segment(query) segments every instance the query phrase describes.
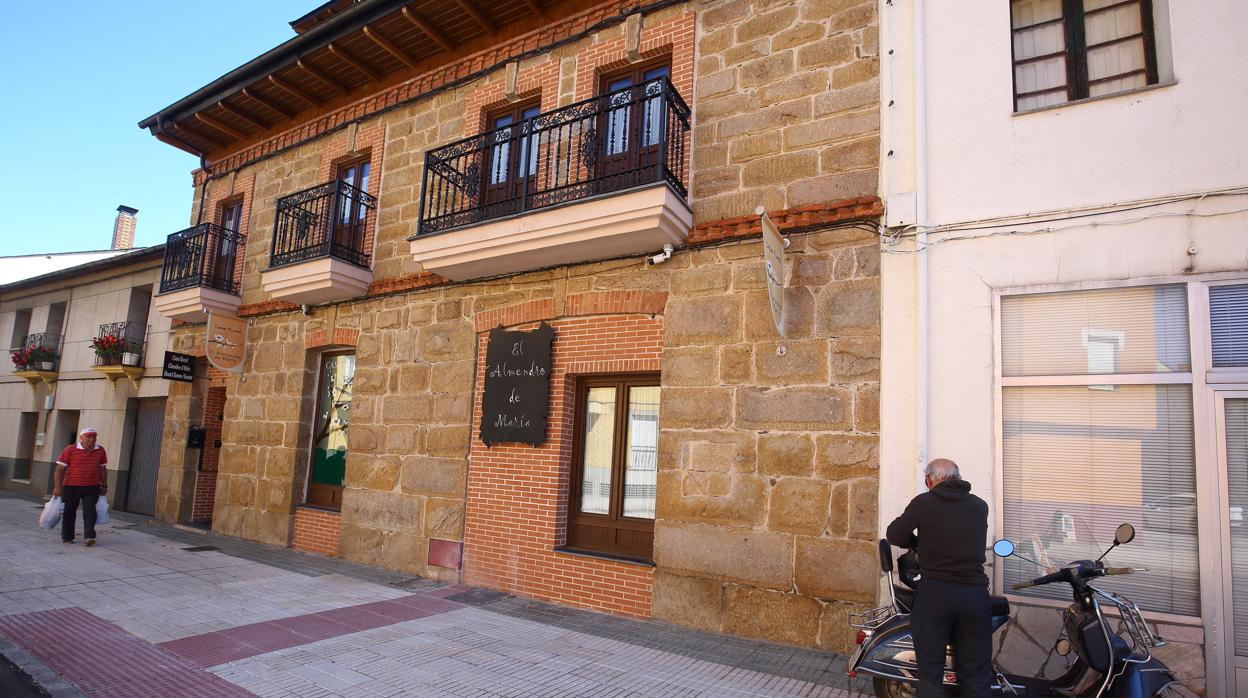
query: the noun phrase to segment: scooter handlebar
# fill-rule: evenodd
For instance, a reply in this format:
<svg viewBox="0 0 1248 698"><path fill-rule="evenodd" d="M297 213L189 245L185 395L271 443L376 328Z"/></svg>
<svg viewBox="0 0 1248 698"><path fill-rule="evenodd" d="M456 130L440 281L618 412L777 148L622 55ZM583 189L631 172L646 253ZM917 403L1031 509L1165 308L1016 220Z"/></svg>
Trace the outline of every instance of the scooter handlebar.
<svg viewBox="0 0 1248 698"><path fill-rule="evenodd" d="M1120 575L1131 574L1135 571L1133 568L1125 567L1111 567L1105 569L1105 575Z"/></svg>
<svg viewBox="0 0 1248 698"><path fill-rule="evenodd" d="M1031 581L1026 581L1024 582L1020 582L1013 585L1012 588L1015 591L1019 591L1033 587L1035 583Z"/></svg>

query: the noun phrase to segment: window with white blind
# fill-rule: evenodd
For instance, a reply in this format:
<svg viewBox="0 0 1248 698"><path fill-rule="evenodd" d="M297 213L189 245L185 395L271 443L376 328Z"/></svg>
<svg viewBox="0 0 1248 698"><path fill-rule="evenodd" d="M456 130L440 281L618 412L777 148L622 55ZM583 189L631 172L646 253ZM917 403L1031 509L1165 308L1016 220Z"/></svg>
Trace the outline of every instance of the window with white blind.
<svg viewBox="0 0 1248 698"><path fill-rule="evenodd" d="M1243 521L1243 511L1248 508L1248 398L1231 398L1224 402L1226 455L1229 506L1233 516L1237 511L1239 518L1230 520L1232 597L1234 601L1234 638L1236 653L1242 656L1248 656L1248 528Z"/></svg>
<svg viewBox="0 0 1248 698"><path fill-rule="evenodd" d="M1216 368L1231 367L1248 367L1248 284L1210 286L1209 291L1212 354L1212 366Z"/></svg>
<svg viewBox="0 0 1248 698"><path fill-rule="evenodd" d="M1134 89L1159 82L1158 53L1156 44L1153 0L1011 0L1012 45L1014 69L1015 111L1021 111Z"/></svg>
<svg viewBox="0 0 1248 698"><path fill-rule="evenodd" d="M1148 572L1102 580L1103 587L1124 593L1146 610L1184 615L1200 615L1193 415L1186 290L1182 285L1159 286L1008 296L1001 299L1003 488L1002 495L1003 535L1017 542L1023 555L1055 567L1077 559L1096 559L1112 540L1115 527L1126 521L1137 527L1137 540L1111 554L1114 566L1149 567ZM1003 564L1006 587L1046 572L1017 557ZM1069 600L1070 588L1054 585L1027 590L1026 595Z"/></svg>

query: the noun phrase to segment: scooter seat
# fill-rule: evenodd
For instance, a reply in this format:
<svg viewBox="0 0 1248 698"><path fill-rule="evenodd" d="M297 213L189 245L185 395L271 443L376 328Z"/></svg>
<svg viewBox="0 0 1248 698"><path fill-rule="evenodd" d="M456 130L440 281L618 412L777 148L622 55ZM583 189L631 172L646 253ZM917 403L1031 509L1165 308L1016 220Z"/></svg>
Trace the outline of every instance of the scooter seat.
<svg viewBox="0 0 1248 698"><path fill-rule="evenodd" d="M994 617L1004 617L1010 615L1010 607L1008 599L1003 596L990 596L991 614Z"/></svg>
<svg viewBox="0 0 1248 698"><path fill-rule="evenodd" d="M1003 596L990 596L990 601L991 615L994 617L1008 617L1010 614L1010 605L1007 598ZM897 600L908 609L913 609L915 597L915 591L900 585L894 585L894 590Z"/></svg>

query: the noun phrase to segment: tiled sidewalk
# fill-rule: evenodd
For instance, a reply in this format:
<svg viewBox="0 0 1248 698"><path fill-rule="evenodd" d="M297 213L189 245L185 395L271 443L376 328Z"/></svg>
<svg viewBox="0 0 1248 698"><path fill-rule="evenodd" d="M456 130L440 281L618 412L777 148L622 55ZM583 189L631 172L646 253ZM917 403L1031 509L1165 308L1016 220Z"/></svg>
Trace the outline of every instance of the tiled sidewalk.
<svg viewBox="0 0 1248 698"><path fill-rule="evenodd" d="M18 656L53 695L126 696L229 695L304 696L848 696L843 659L821 652L697 632L660 623L627 619L516 598L486 590L450 587L328 558L211 535L146 525L142 519L120 515L99 530L99 546L61 545L56 533L37 529L35 500L0 492L0 636L0 651ZM83 628L88 637L108 638L104 646L73 647L72 637L45 629L58 623ZM50 667L73 686L48 680ZM125 655L110 665L110 652Z"/></svg>

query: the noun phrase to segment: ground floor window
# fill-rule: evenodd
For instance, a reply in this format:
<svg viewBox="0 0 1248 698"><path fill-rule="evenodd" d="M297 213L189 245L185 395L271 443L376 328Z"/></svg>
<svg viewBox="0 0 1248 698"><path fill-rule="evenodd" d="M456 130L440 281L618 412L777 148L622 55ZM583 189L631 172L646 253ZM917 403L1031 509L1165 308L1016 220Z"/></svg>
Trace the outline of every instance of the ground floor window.
<svg viewBox="0 0 1248 698"><path fill-rule="evenodd" d="M355 366L355 355L350 353L335 353L322 356L319 363L318 389L306 501L307 504L335 509L341 508L343 486L348 450L348 434L353 377Z"/></svg>
<svg viewBox="0 0 1248 698"><path fill-rule="evenodd" d="M576 418L567 528L567 546L574 549L645 560L652 558L657 474L657 449L659 398L659 384L657 375L583 378L578 383L576 397Z"/></svg>
<svg viewBox="0 0 1248 698"><path fill-rule="evenodd" d="M1002 515L1005 536L1019 543L1021 552L1045 565L1097 558L1111 541L1116 525L1127 521L1140 530L1135 542L1113 553L1113 565L1150 569L1146 572L1103 580L1103 587L1124 593L1144 610L1190 616L1201 615L1191 348L1186 285L1175 285L1003 296L1001 300L1001 427L1003 470ZM1009 558L1004 565L1005 587L1045 572L1019 558ZM1027 595L1069 600L1069 589L1057 584L1028 590Z"/></svg>

